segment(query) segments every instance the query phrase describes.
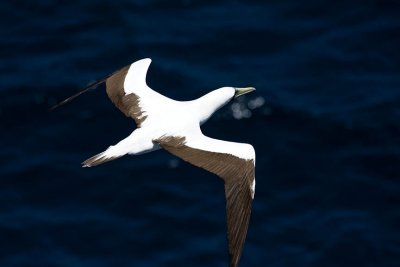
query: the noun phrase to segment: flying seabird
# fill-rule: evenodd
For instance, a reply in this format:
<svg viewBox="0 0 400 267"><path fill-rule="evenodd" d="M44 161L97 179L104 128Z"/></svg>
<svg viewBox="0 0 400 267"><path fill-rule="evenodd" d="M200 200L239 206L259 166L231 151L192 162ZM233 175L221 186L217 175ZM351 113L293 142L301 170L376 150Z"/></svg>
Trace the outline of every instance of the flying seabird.
<svg viewBox="0 0 400 267"><path fill-rule="evenodd" d="M256 89L252 87L243 88L225 87L217 89L195 100L189 101L176 101L162 95L147 86L146 77L151 60L147 58L135 62L89 85L81 91L53 107L53 109L72 100L83 93L88 91L105 82L107 95L119 110L136 121L137 128L126 138L102 152L82 162L83 167L92 167L121 157L125 155L136 155L153 151L162 148L181 159L215 174L223 179L225 186L229 267L236 267L239 261L247 232L255 190L255 149L249 144L231 142L214 139L203 135L200 126L208 120L213 113L233 99Z"/></svg>

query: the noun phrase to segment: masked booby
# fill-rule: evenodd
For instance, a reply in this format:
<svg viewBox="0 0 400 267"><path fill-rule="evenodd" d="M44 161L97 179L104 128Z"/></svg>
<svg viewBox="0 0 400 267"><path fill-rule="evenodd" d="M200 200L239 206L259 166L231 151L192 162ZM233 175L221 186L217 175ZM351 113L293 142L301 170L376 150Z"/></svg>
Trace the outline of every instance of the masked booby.
<svg viewBox="0 0 400 267"><path fill-rule="evenodd" d="M208 120L212 114L234 98L256 90L252 87L242 88L227 87L219 88L193 101L175 101L160 94L147 86L146 75L152 59L142 59L127 66L88 86L81 91L53 107L53 109L72 100L83 93L92 89L105 82L108 96L118 109L135 120L137 127L129 136L102 152L82 162L83 167L92 167L121 157L125 155L136 155L153 151L162 148L174 155L194 165L217 175L223 179L225 186L229 267L236 267L239 261L247 232L255 190L255 151L252 145L241 143L229 142L211 138L203 135L200 126Z"/></svg>

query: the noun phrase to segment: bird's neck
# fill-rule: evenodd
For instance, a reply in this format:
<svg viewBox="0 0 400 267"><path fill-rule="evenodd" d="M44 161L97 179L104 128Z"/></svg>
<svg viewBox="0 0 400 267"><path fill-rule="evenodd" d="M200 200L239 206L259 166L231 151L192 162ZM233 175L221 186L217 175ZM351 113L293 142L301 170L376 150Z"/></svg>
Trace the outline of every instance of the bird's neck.
<svg viewBox="0 0 400 267"><path fill-rule="evenodd" d="M213 92L211 92L195 100L194 103L195 113L197 114L199 121L200 119L200 124L202 124L208 120L216 111L225 105L229 102L230 98L223 97Z"/></svg>

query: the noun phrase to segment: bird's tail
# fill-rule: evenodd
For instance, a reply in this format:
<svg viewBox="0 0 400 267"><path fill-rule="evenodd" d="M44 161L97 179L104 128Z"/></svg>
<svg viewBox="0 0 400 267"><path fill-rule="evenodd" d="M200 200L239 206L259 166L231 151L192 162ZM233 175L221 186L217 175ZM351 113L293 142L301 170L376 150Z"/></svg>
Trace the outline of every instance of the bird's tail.
<svg viewBox="0 0 400 267"><path fill-rule="evenodd" d="M108 154L109 149L92 157L82 162L82 167L91 167L99 165L104 163L110 161L114 160L123 156L124 155L111 155L109 152Z"/></svg>
<svg viewBox="0 0 400 267"><path fill-rule="evenodd" d="M85 167L90 167L99 165L104 163L110 161L117 159L127 154L139 154L137 153L133 153L134 150L132 144L134 145L135 144L134 140L137 140L131 135L117 143L117 144L110 146L105 151L94 156L82 162L82 166ZM136 133L136 129L135 131L132 133Z"/></svg>

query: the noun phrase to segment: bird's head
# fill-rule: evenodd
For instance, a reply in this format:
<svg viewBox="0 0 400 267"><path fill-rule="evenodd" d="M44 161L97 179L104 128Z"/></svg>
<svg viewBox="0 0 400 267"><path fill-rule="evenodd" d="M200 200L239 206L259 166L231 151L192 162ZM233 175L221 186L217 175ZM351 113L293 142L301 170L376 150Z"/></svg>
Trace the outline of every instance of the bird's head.
<svg viewBox="0 0 400 267"><path fill-rule="evenodd" d="M210 101L214 101L220 105L220 106L224 105L228 102L238 97L256 90L254 87L246 87L242 88L234 87L223 87L218 89L217 89L206 95L208 99L212 98L214 100L208 100Z"/></svg>
<svg viewBox="0 0 400 267"><path fill-rule="evenodd" d="M200 110L200 120L202 124L217 110L226 104L233 99L253 91L256 89L253 87L238 88L234 87L222 87L211 92L198 99L195 103L196 103L196 110Z"/></svg>

